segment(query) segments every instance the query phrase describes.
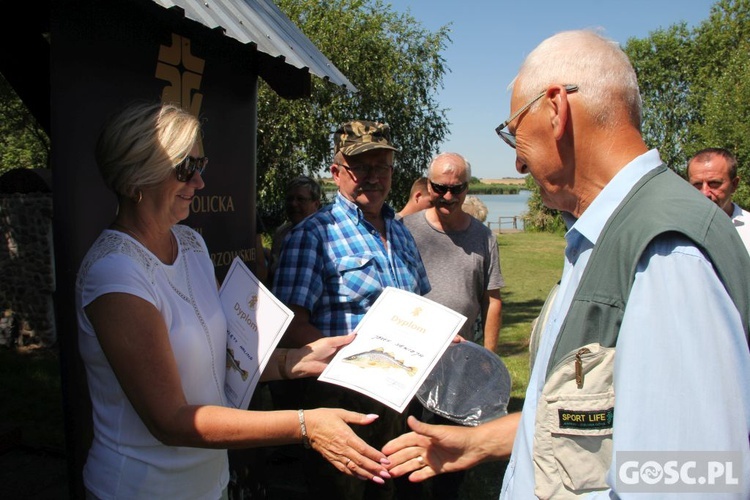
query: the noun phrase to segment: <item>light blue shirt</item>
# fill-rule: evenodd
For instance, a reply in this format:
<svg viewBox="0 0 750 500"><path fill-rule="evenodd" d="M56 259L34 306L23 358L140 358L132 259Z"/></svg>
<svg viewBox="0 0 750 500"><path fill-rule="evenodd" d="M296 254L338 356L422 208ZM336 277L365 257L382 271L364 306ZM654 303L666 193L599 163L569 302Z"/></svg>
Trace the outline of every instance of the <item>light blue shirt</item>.
<svg viewBox="0 0 750 500"><path fill-rule="evenodd" d="M590 494L588 498L624 497L616 491L616 452L621 451L739 451L742 455L741 469L732 472L745 485L737 498L750 498L750 354L739 313L710 263L689 239L681 236L659 237L647 247L639 262L619 333L614 371L615 413L613 432L613 460L606 479L611 489ZM578 220L574 220L566 236L565 262L560 287L552 307L532 371L511 458L505 475L501 498L525 499L534 497L533 441L537 406L545 380L550 354L592 251L608 219L636 183L649 171L661 164L658 151L651 150L632 161L609 182ZM665 493L651 495L638 493L636 499L665 498Z"/></svg>

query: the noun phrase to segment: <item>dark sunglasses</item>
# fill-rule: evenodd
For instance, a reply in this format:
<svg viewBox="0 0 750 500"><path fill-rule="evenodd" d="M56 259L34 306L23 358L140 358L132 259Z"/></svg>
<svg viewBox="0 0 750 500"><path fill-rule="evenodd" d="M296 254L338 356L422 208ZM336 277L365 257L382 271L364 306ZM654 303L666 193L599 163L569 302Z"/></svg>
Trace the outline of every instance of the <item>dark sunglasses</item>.
<svg viewBox="0 0 750 500"><path fill-rule="evenodd" d="M432 188L436 193L440 195L444 195L448 192L455 196L465 191L468 186L468 182L456 185L449 185L437 184L430 180L430 184Z"/></svg>
<svg viewBox="0 0 750 500"><path fill-rule="evenodd" d="M176 175L178 181L183 182L189 182L197 171L202 176L208 162L208 157L196 157L188 156L184 160L174 167Z"/></svg>

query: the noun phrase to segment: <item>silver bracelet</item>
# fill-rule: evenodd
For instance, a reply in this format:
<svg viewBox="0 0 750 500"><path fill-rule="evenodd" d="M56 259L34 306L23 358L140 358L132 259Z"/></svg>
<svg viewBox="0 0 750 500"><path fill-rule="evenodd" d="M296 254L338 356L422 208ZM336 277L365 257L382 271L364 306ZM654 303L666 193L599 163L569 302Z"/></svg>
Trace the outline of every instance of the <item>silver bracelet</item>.
<svg viewBox="0 0 750 500"><path fill-rule="evenodd" d="M302 443L306 449L310 449L311 447L310 441L308 436L305 422L304 411L303 409L298 409L298 416L300 427L302 439Z"/></svg>

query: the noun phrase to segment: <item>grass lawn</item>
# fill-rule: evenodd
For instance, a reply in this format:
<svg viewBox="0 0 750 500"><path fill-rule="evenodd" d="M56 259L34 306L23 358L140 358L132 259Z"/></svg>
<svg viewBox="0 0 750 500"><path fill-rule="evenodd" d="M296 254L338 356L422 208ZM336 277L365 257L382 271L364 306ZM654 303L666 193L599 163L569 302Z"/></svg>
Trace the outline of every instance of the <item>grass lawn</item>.
<svg viewBox="0 0 750 500"><path fill-rule="evenodd" d="M561 235L520 232L516 233L503 233L498 236L501 269L506 285L501 291L503 303L503 323L500 334L497 351L510 372L512 384L511 399L508 408L509 412L518 411L522 407L529 376L529 355L528 348L531 324L539 313L550 289L561 276L565 241ZM507 461L481 464L466 472L466 477L460 488L460 500L496 500L499 495Z"/></svg>
<svg viewBox="0 0 750 500"><path fill-rule="evenodd" d="M498 352L511 374L512 386L512 399L517 400L524 397L529 376L529 361L528 344L532 322L539 313L548 293L556 281L561 277L565 242L563 236L543 233L518 232L498 235L500 263L506 286L500 291L503 302L503 321L498 344Z"/></svg>

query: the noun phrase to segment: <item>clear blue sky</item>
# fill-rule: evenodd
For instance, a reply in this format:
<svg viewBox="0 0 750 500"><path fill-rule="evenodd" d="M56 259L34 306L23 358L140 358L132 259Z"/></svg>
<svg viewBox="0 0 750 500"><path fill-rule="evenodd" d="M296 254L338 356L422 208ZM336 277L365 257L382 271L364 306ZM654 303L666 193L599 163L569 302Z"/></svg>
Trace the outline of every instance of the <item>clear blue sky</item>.
<svg viewBox="0 0 750 500"><path fill-rule="evenodd" d="M449 72L444 76L444 88L437 94L441 107L448 108L450 135L441 147L441 151L455 151L467 157L472 165L472 176L483 178L521 177L515 170L513 150L497 137L493 129L508 117L510 96L507 89L526 55L544 39L560 31L585 28L602 28L604 34L624 46L629 38L647 38L651 32L685 21L691 29L708 18L714 0L573 0L568 2L541 0L383 0L399 12L408 12L428 30L433 31L450 23L452 41L443 53Z"/></svg>

